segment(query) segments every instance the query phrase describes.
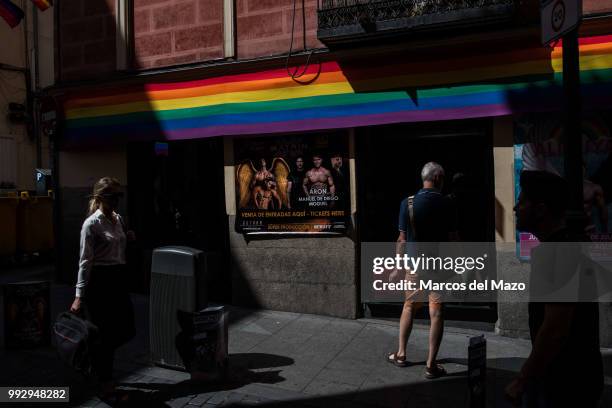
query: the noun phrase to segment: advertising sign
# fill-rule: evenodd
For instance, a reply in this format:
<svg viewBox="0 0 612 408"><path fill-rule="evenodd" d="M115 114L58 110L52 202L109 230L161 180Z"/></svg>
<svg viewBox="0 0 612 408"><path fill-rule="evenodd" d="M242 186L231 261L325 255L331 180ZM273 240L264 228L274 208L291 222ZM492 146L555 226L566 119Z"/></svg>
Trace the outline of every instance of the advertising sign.
<svg viewBox="0 0 612 408"><path fill-rule="evenodd" d="M253 234L260 233L345 233L350 213L348 138L345 133L323 134L316 134L237 139L234 144L237 211L236 228L238 232Z"/></svg>
<svg viewBox="0 0 612 408"><path fill-rule="evenodd" d="M26 282L12 283L4 285L4 318L5 344L7 348L29 348L49 344L50 338L50 313L49 309L50 289L49 282L42 281L38 282Z"/></svg>
<svg viewBox="0 0 612 408"><path fill-rule="evenodd" d="M607 242L612 241L612 224L608 215L612 213L612 123L609 112L585 113L582 123L584 207L587 218L587 227L585 231L592 241ZM541 170L564 176L563 145L561 141L563 118L557 114L530 114L516 119L514 128L515 142L514 148L515 158L515 196L517 200L520 193L520 173L525 170ZM527 232L517 231L517 253L522 260L528 260L531 249L538 244L537 238Z"/></svg>

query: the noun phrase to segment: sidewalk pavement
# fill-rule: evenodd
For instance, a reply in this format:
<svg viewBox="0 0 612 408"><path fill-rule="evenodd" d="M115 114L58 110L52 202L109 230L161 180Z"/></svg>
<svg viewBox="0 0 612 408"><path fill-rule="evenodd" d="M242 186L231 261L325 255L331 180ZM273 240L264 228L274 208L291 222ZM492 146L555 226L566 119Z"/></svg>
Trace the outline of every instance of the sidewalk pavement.
<svg viewBox="0 0 612 408"><path fill-rule="evenodd" d="M115 371L120 386L129 391L130 404L120 406L193 408L198 407L233 406L350 407L467 407L467 354L468 338L482 333L471 330L447 327L439 357L450 375L436 380L424 380L423 373L427 351L428 333L426 325L416 324L409 342L408 359L413 364L406 368L399 368L384 361L386 353L395 350L397 341L397 322L369 319L350 320L303 314L230 308L229 350L230 354L230 378L222 383L192 384L187 373L152 366L148 361L148 296L133 295L139 327L137 337L117 351ZM14 351L0 350L0 386L70 386L70 406L91 407L107 407L95 395L92 383L64 366L57 358L53 349L49 347L34 350ZM489 407L509 407L503 399L503 389L520 367L531 347L528 341L503 337L487 332L487 398ZM72 287L54 285L52 291L52 316L67 308L73 297ZM612 406L612 381L607 377L603 407ZM612 350L604 350L608 376L612 376Z"/></svg>

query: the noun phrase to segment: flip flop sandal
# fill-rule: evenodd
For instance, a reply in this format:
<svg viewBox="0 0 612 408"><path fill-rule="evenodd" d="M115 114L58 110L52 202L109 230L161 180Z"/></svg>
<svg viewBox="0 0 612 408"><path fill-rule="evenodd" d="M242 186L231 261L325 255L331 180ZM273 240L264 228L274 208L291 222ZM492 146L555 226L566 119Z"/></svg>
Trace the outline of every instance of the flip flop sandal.
<svg viewBox="0 0 612 408"><path fill-rule="evenodd" d="M408 364L406 360L405 356L401 357L398 357L396 352L392 352L394 353L389 353L386 358L386 361L398 367L406 367Z"/></svg>
<svg viewBox="0 0 612 408"><path fill-rule="evenodd" d="M446 371L443 366L439 364L436 364L432 367L426 367L424 374L425 379L433 379L441 377L447 374Z"/></svg>

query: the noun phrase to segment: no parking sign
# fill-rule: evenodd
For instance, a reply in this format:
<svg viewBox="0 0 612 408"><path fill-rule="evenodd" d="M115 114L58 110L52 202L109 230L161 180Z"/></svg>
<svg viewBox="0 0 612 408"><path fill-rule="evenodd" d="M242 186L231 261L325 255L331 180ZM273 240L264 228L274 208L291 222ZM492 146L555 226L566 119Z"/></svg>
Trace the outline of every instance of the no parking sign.
<svg viewBox="0 0 612 408"><path fill-rule="evenodd" d="M553 41L558 39L568 32L575 28L580 22L582 15L582 0L541 0L541 14L542 42L544 46Z"/></svg>

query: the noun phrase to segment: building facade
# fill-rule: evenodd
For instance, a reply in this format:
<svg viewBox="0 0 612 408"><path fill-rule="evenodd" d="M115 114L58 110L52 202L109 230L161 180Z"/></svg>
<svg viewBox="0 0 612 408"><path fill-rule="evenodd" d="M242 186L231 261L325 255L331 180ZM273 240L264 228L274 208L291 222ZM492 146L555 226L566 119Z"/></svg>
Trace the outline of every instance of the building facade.
<svg viewBox="0 0 612 408"><path fill-rule="evenodd" d="M562 111L562 46L543 47L540 42L539 2L492 0L483 6L467 1L449 10L438 2L194 0L79 1L63 1L56 17L59 85L48 90L62 105L63 119L57 138L57 165L62 223L60 234L64 279L75 280L79 229L91 184L102 175L115 175L126 186L128 223L141 236L139 249L134 255L134 286L146 289L151 250L160 245L184 244L204 249L217 261L210 280L215 300L274 309L354 318L365 311L359 262L362 242L395 241L396 235L399 202L418 188L420 168L430 159L443 163L449 175L465 174L471 202L460 225L468 242L498 241L499 260L507 274L523 274L529 267L517 257L514 218L517 142L520 129L537 128ZM612 62L611 1L585 1L580 47L582 90L585 109L605 140L606 110L612 109ZM485 306L484 314L493 315L502 334L526 336L526 304L502 298L497 304ZM297 177L303 166L314 173ZM330 201L324 195L330 191L336 198ZM315 193L323 183L328 191ZM331 190L328 174L336 180Z"/></svg>
<svg viewBox="0 0 612 408"><path fill-rule="evenodd" d="M35 190L35 168L50 168L50 160L49 139L37 131L35 120L38 101L35 95L37 90L53 85L55 79L54 74L53 36L54 18L52 11L42 12L35 7L31 1L21 0L13 2L23 11L25 16L16 27L11 28L4 20L0 21L0 37L4 42L0 58L0 101L3 113L0 118L0 188L23 190Z"/></svg>

